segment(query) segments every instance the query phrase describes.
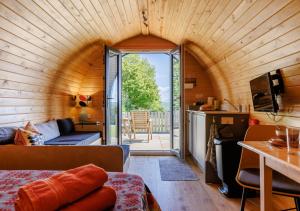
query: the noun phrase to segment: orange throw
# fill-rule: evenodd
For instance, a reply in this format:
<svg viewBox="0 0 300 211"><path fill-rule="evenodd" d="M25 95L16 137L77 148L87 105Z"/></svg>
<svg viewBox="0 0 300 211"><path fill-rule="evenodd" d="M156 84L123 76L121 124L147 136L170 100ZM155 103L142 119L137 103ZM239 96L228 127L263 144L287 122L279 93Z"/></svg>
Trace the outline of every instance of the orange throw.
<svg viewBox="0 0 300 211"><path fill-rule="evenodd" d="M85 210L92 211L96 211L105 210L114 206L115 203L117 198L115 190L113 188L106 186L101 187L103 188L98 189L95 191L76 202L62 209L59 210L64 211L81 211Z"/></svg>
<svg viewBox="0 0 300 211"><path fill-rule="evenodd" d="M18 193L18 197L15 203L16 211L51 211L55 210L64 205L69 204L79 199L85 195L103 186L103 185L108 179L108 175L103 169L92 164L89 164L54 175L49 178L45 180L38 180L34 182L28 184L20 188Z"/></svg>

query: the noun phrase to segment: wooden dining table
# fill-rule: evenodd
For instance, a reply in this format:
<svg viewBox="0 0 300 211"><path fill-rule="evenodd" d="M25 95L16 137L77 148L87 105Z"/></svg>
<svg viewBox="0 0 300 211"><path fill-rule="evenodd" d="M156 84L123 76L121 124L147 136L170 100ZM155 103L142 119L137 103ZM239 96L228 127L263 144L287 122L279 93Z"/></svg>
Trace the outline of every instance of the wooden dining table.
<svg viewBox="0 0 300 211"><path fill-rule="evenodd" d="M278 147L270 145L267 141L244 141L237 143L242 147L258 154L260 158L260 201L261 211L268 211L272 210L272 171L274 170L299 183L300 183L300 148L294 148L289 153L286 147Z"/></svg>

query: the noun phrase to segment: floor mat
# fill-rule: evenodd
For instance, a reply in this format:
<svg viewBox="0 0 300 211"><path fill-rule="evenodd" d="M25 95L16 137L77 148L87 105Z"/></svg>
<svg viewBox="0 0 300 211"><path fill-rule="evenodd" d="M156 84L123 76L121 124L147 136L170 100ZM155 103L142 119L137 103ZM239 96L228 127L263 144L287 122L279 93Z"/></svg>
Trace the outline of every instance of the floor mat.
<svg viewBox="0 0 300 211"><path fill-rule="evenodd" d="M195 174L185 161L183 161L177 158L164 158L166 159L161 159L160 158L159 163L161 178L162 181L192 181L199 180L198 176Z"/></svg>

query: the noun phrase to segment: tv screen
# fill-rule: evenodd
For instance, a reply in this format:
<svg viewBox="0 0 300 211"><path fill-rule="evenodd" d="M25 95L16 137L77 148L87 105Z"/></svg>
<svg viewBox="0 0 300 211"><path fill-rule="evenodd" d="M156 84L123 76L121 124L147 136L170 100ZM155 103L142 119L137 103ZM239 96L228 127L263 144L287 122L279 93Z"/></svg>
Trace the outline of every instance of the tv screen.
<svg viewBox="0 0 300 211"><path fill-rule="evenodd" d="M254 111L269 112L276 112L278 111L278 107L277 103L275 99L275 95L273 90L273 86L270 73L267 73L263 75L250 81L251 92L252 94L252 98L254 109Z"/></svg>

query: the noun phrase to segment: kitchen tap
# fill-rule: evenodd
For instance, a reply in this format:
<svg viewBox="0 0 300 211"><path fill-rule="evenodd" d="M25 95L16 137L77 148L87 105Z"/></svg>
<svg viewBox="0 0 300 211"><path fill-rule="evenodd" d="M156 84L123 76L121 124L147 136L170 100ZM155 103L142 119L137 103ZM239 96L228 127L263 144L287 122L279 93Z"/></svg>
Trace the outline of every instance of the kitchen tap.
<svg viewBox="0 0 300 211"><path fill-rule="evenodd" d="M232 106L236 111L241 112L242 111L242 107L239 103L238 106L238 107L234 105L231 101L225 98L224 99L223 101L226 102L224 101L228 102L228 104Z"/></svg>

